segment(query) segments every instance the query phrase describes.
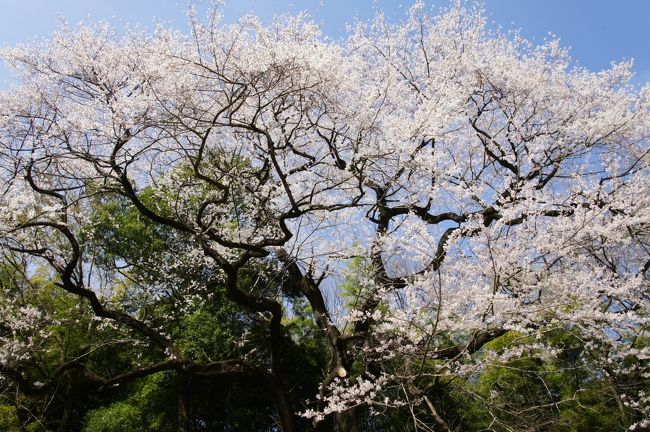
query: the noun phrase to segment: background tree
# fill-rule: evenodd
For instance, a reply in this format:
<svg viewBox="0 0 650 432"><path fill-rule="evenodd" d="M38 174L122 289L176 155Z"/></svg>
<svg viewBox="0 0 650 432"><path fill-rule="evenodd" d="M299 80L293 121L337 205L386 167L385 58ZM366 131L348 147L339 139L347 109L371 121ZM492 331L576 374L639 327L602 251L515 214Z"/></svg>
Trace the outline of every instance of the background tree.
<svg viewBox="0 0 650 432"><path fill-rule="evenodd" d="M106 24L63 29L49 41L2 51L23 84L0 96L0 137L4 211L0 218L4 254L22 259L24 280L40 267L53 287L77 299L98 324L88 337L102 339L109 330L132 340L123 363L118 352L104 352L93 365L77 356L40 375L24 367L37 351L33 338L19 336L18 327L34 331L52 317L35 306L21 310L10 293L0 369L21 394L50 392L68 379L103 392L132 384L131 403L119 402L92 412L85 427L94 428L114 411L135 422L144 407L135 401L155 381L164 395L176 393L177 414L172 427L185 431L202 427L201 402L191 405L190 389L205 379L224 397L230 384L264 386L258 400L240 394L213 426L223 427L237 405L250 402L257 428L314 429L475 429L517 430L523 419L535 431L572 423L566 404L616 407L617 425L648 427L648 272L650 88L629 85L631 64L624 62L597 74L575 67L556 39L538 46L486 30L483 13L457 5L432 18L418 1L403 22L391 25L378 15L372 23L355 25L347 42L331 42L304 16L279 18L267 27L249 16L232 25L221 24L218 8L203 19L191 14L192 33L188 36L160 26L154 34L132 30L120 36ZM339 285L350 259L356 264L355 286ZM572 386L558 384L572 370L575 374ZM486 404L475 414L464 405ZM262 422L272 409L274 426Z"/></svg>

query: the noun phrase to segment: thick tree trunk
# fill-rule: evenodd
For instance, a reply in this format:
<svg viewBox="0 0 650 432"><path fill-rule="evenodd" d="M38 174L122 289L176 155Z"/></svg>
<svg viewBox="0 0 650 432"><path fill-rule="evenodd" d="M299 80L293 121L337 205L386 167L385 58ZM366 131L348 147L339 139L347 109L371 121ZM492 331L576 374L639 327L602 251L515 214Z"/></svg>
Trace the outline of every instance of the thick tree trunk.
<svg viewBox="0 0 650 432"><path fill-rule="evenodd" d="M314 432L359 432L359 428L357 410L353 408L353 409L340 413L331 414L327 416L321 421L314 426Z"/></svg>
<svg viewBox="0 0 650 432"><path fill-rule="evenodd" d="M178 420L177 432L190 432L190 409L187 377L180 375L177 378L178 411Z"/></svg>
<svg viewBox="0 0 650 432"><path fill-rule="evenodd" d="M281 382L275 377L270 377L268 380L268 386L272 392L273 398L279 418L281 427L283 432L293 432L298 430L295 417L288 400L286 392Z"/></svg>
<svg viewBox="0 0 650 432"><path fill-rule="evenodd" d="M357 409L353 408L349 410L342 413L338 413L334 415L334 432L356 432L359 430L358 423Z"/></svg>
<svg viewBox="0 0 650 432"><path fill-rule="evenodd" d="M72 400L71 396L72 392L68 391L65 397L63 410L59 425L57 432L66 432L69 430L69 426L72 408Z"/></svg>

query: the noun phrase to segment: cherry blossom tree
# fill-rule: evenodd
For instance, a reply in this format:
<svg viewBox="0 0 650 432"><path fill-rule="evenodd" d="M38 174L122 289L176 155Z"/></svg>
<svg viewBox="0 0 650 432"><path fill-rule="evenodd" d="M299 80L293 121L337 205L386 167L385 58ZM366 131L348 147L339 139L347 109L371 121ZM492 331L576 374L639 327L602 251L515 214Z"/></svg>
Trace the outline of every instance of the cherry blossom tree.
<svg viewBox="0 0 650 432"><path fill-rule="evenodd" d="M22 256L34 268L44 266L58 288L82 299L97 319L157 347L160 361L105 377L77 360L60 365L47 382L33 382L16 366L31 352L34 339L18 337L48 319L46 311L22 308L8 297L0 303L4 325L16 331L1 336L0 372L26 393L50 389L63 374L82 372L88 381L103 389L168 369L182 376L231 376L257 380L272 397L282 431L307 427L355 430L357 409L369 409L379 416L394 408L407 409L417 430L455 430L436 398L441 382L474 380L487 368L521 358L555 359L559 352L546 336L562 330L582 343L579 366L608 381L631 429L650 425L650 402L642 387L649 376L650 182L650 86L631 85L632 62L616 63L601 73L577 67L555 38L536 46L517 35L491 31L481 10L455 5L435 17L418 1L401 23L390 23L379 13L372 22L355 24L346 41L330 41L307 16L282 17L267 26L252 16L224 25L217 7L204 19L190 11L191 35L161 26L153 33L136 29L118 32L105 22L61 29L51 39L2 51L2 57L13 66L19 84L0 95L1 245L6 256ZM188 354L154 319L110 299L137 265L158 273L160 282L142 288L150 302L173 292L189 304L214 302L211 288L221 283L231 303L263 320L267 334L264 356L224 358L207 362ZM143 250L139 263L118 259L100 266L91 233L97 204L120 201L169 238L162 253ZM296 404L287 382L285 317L296 298L306 302L330 359L321 365L320 392ZM291 298L278 289L253 289L240 282L255 266L269 268L296 294ZM354 290L342 290L351 259L357 261ZM181 283L177 268L203 269L191 284ZM511 341L493 351L489 344L505 336ZM492 410L494 426L501 422L498 408Z"/></svg>

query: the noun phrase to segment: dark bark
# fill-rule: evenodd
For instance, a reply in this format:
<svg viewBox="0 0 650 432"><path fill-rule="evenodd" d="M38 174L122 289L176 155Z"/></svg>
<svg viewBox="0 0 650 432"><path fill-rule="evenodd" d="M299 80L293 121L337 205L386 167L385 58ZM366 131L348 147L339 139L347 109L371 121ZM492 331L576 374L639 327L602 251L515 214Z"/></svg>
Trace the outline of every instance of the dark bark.
<svg viewBox="0 0 650 432"><path fill-rule="evenodd" d="M64 395L64 403L63 410L57 432L67 432L69 429L71 415L73 403L72 405L72 396L73 392L69 391Z"/></svg>
<svg viewBox="0 0 650 432"><path fill-rule="evenodd" d="M358 419L357 412L357 408L353 408L341 413L336 413L334 416L334 425L333 432L355 432L359 431Z"/></svg>
<svg viewBox="0 0 650 432"><path fill-rule="evenodd" d="M191 428L190 411L189 388L189 383L188 381L189 377L179 374L177 377L177 389L178 411L178 415L177 422L178 420L177 431L180 432L190 432Z"/></svg>
<svg viewBox="0 0 650 432"><path fill-rule="evenodd" d="M289 403L288 396L283 384L279 378L275 376L270 376L267 380L267 386L272 395L273 399L279 418L281 427L283 432L293 432L298 430L296 423L295 415L292 408Z"/></svg>

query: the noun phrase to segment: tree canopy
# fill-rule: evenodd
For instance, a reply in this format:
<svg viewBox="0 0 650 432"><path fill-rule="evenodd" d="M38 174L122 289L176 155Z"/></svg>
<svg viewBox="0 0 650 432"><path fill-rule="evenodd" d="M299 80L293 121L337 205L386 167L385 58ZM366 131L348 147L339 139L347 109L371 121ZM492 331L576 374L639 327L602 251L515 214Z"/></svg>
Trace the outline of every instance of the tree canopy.
<svg viewBox="0 0 650 432"><path fill-rule="evenodd" d="M16 86L0 94L0 248L0 427L7 430L110 431L311 430L366 431L589 431L640 430L650 427L650 346L648 342L650 294L650 85L632 85L632 62L618 63L599 73L577 67L555 38L536 45L518 35L489 30L483 11L456 3L435 16L417 1L400 23L388 22L380 13L370 23L356 23L345 40L326 39L308 16L284 16L267 25L250 15L233 24L222 23L218 6L204 17L190 10L191 35L160 25L154 33L139 29L119 31L104 23L64 27L49 39L0 51L17 76Z"/></svg>

